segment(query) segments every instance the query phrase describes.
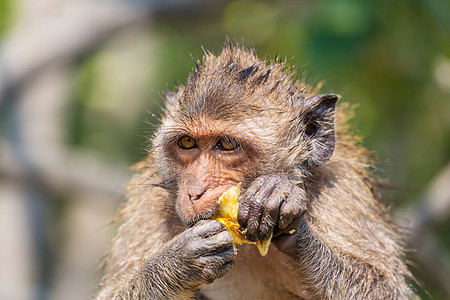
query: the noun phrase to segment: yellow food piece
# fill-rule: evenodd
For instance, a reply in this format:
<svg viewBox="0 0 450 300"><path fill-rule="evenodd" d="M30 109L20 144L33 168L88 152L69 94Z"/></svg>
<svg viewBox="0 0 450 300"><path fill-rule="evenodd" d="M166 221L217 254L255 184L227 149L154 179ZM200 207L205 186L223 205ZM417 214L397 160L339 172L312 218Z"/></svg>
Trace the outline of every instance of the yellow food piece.
<svg viewBox="0 0 450 300"><path fill-rule="evenodd" d="M289 235L290 234L296 233L294 232L297 230L293 229L289 231Z"/></svg>
<svg viewBox="0 0 450 300"><path fill-rule="evenodd" d="M240 194L241 182L236 186L232 187L223 193L219 198L219 206L217 214L212 218L217 220L226 226L228 231L230 232L233 238L233 245L251 244L255 244L257 247L261 255L264 256L267 254L272 237L272 234L269 239L265 241L252 242L244 238L245 232L241 232L239 229L240 226L237 221L237 214L239 206L239 202L237 200Z"/></svg>

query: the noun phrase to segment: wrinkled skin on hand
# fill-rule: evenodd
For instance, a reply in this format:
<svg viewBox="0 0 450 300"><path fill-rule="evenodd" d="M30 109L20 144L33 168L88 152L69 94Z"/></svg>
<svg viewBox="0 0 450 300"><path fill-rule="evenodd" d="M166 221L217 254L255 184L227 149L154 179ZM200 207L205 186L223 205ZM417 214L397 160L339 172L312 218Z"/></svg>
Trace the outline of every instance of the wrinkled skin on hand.
<svg viewBox="0 0 450 300"><path fill-rule="evenodd" d="M233 265L236 254L231 234L226 229L224 225L214 220L201 220L172 240L156 259L160 266L166 268L171 265L177 265L180 270L183 270L183 273L189 275L184 279L186 286L183 288L193 288L205 283L210 283L228 273ZM155 264L154 261L149 264Z"/></svg>
<svg viewBox="0 0 450 300"><path fill-rule="evenodd" d="M246 231L246 238L251 241L261 240L262 241L267 240L273 232L273 242L279 250L290 255L294 252L298 235L298 229L292 235L289 232L296 229L307 208L307 203L306 192L301 188L283 176L279 175L266 175L257 178L241 196L239 201L240 203L237 219L242 228Z"/></svg>

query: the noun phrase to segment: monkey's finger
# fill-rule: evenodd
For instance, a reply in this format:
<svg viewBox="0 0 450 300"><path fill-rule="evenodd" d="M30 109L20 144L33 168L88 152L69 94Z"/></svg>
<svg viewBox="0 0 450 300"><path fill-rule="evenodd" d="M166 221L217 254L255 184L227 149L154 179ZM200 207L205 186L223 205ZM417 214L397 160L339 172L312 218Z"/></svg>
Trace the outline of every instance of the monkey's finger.
<svg viewBox="0 0 450 300"><path fill-rule="evenodd" d="M243 229L247 228L247 226L251 204L255 195L262 187L264 182L263 178L259 177L261 178L256 179L245 192L244 194L239 197L239 203L240 203L237 216L237 220L240 225Z"/></svg>
<svg viewBox="0 0 450 300"><path fill-rule="evenodd" d="M233 240L231 235L228 231L224 231L206 238L196 239L195 238L191 239L186 247L195 257L213 256L224 251L233 245Z"/></svg>
<svg viewBox="0 0 450 300"><path fill-rule="evenodd" d="M234 264L234 260L231 260L222 265L219 269L217 273L219 279L225 275L230 271Z"/></svg>
<svg viewBox="0 0 450 300"><path fill-rule="evenodd" d="M280 216L278 226L279 229L284 229L288 227L292 222L296 218L303 215L306 210L306 206L307 202L306 199L306 195L303 189L302 189L296 185L292 185L292 190L285 202L282 205L280 209Z"/></svg>
<svg viewBox="0 0 450 300"><path fill-rule="evenodd" d="M223 231L219 233L206 239L205 240L204 242L210 253L219 253L224 251L233 245L233 239L231 234L227 231Z"/></svg>
<svg viewBox="0 0 450 300"><path fill-rule="evenodd" d="M200 220L190 229L195 233L193 234L200 236L204 238L214 235L221 232L226 231L226 227L222 224L216 220Z"/></svg>
<svg viewBox="0 0 450 300"><path fill-rule="evenodd" d="M214 256L202 257L202 263L205 267L203 269L203 276L206 282L210 283L216 279L222 277L229 272L233 265L234 265L235 251L234 247L231 247L224 252L223 252Z"/></svg>
<svg viewBox="0 0 450 300"><path fill-rule="evenodd" d="M278 225L279 230L280 229L284 229L288 227L299 213L300 212L300 208L296 205L295 201L290 200L284 203L280 211L280 217Z"/></svg>
<svg viewBox="0 0 450 300"><path fill-rule="evenodd" d="M285 200L288 196L286 189L290 187L285 184L281 184L276 186L270 197L267 199L262 215L260 223L259 232L258 236L259 240L263 241L268 239L272 233L275 226L279 218L280 207Z"/></svg>
<svg viewBox="0 0 450 300"><path fill-rule="evenodd" d="M259 239L260 224L262 220L262 216L265 209L265 203L270 199L273 192L280 181L279 178L269 178L266 183L254 196L250 205L249 211L249 215L247 225L246 238L253 242Z"/></svg>
<svg viewBox="0 0 450 300"><path fill-rule="evenodd" d="M234 264L234 263L233 259L232 261L229 261L222 265L218 268L216 270L214 274L214 276L213 280L216 279L220 278L226 275L231 269Z"/></svg>
<svg viewBox="0 0 450 300"><path fill-rule="evenodd" d="M300 216L301 208L301 207L297 201L290 199L288 199L282 206L280 210L280 217L278 225L279 230L280 229L284 229L288 227L293 221L296 217Z"/></svg>

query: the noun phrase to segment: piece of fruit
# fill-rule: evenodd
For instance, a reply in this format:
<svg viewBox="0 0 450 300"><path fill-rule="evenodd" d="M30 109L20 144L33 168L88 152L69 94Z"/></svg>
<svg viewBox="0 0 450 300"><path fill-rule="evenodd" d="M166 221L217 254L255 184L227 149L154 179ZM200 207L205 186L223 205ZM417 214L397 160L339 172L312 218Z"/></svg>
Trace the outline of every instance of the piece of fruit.
<svg viewBox="0 0 450 300"><path fill-rule="evenodd" d="M240 194L241 182L236 186L232 187L223 193L219 198L219 203L218 212L212 217L225 225L227 229L231 234L233 238L233 244L239 244L237 245L247 244L255 244L257 247L261 255L264 256L267 254L272 237L272 234L267 241L260 241L252 242L244 238L245 231L241 232L239 229L240 226L237 221L237 214L239 206L239 202L237 200Z"/></svg>

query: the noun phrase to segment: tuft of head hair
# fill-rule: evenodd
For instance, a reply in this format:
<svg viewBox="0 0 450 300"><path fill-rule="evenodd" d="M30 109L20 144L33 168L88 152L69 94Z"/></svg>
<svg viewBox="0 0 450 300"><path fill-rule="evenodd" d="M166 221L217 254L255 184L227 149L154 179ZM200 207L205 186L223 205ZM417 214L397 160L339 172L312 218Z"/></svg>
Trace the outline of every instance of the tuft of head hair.
<svg viewBox="0 0 450 300"><path fill-rule="evenodd" d="M195 70L190 74L186 87L179 87L176 99L172 98L167 105L168 109L173 108L182 111L185 118L196 117L200 114L212 119L220 119L233 118L237 115L243 115L256 110L288 110L294 105L297 98L310 96L316 93L318 89L312 88L300 80L295 80L296 74L291 70L287 70L286 63L277 59L273 62L258 59L253 49L248 49L233 42L227 41L220 55L216 56L208 51L204 51L203 64L196 63Z"/></svg>

